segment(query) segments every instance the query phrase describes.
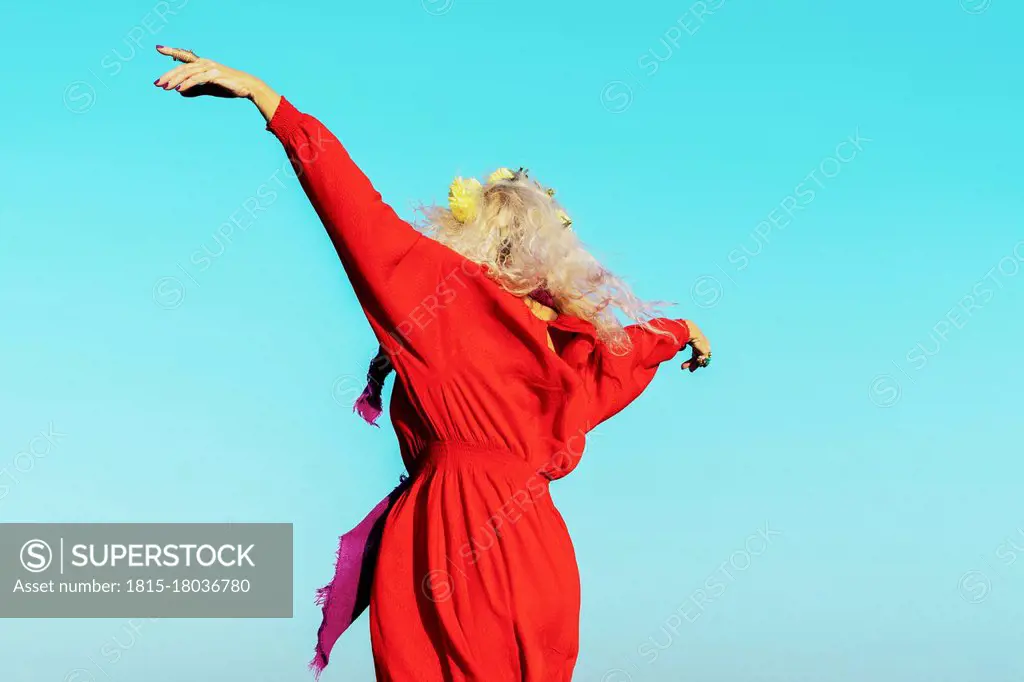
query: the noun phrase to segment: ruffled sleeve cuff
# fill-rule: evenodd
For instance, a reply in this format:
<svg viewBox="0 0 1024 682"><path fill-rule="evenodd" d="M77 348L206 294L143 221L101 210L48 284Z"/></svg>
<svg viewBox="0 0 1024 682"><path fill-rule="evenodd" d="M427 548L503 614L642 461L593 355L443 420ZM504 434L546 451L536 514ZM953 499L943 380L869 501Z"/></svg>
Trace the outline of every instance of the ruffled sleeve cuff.
<svg viewBox="0 0 1024 682"><path fill-rule="evenodd" d="M690 332L685 320L681 319L674 319L660 318L652 321L652 325L656 327L670 332L675 338L677 342L675 346L676 353L681 350L690 342Z"/></svg>
<svg viewBox="0 0 1024 682"><path fill-rule="evenodd" d="M642 366L652 368L663 362L670 360L687 345L690 339L690 332L685 320L679 319L658 318L651 321L651 327L667 332L672 336L645 330L642 338L647 348L643 348L640 360Z"/></svg>

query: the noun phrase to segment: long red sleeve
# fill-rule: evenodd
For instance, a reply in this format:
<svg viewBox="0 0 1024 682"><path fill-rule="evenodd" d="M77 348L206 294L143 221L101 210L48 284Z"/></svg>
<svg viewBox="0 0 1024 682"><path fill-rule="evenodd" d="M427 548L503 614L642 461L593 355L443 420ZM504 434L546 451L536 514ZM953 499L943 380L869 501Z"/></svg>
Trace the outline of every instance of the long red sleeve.
<svg viewBox="0 0 1024 682"><path fill-rule="evenodd" d="M627 326L626 330L632 342L631 351L624 355L615 355L603 344L597 345L588 368L587 382L591 397L590 423L592 428L618 413L638 397L652 381L660 364L671 359L688 343L690 336L686 321L661 318L651 321L654 327L671 332L671 336L653 332L638 325Z"/></svg>
<svg viewBox="0 0 1024 682"><path fill-rule="evenodd" d="M282 143L305 191L330 236L348 277L378 339L387 345L392 338L400 338L404 347L419 357L431 346L422 333L424 309L436 309L447 270L452 270L454 253L420 233L396 214L353 161L339 140L318 119L299 111L283 97L267 127Z"/></svg>

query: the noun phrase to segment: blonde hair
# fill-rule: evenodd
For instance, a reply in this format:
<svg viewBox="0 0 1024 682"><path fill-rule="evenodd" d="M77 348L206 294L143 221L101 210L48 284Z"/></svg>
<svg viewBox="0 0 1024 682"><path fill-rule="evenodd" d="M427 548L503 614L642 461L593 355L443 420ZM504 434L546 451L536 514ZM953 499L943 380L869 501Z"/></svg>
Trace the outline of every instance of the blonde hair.
<svg viewBox="0 0 1024 682"><path fill-rule="evenodd" d="M648 324L659 312L662 302L649 302L639 299L625 282L604 267L590 254L571 227L571 221L554 197L554 192L543 187L522 170L515 174L500 168L485 185L472 181L477 189L471 210L453 213L452 206L419 206L423 219L416 227L476 264L486 265L497 283L515 296L526 296L538 288L546 289L551 295L559 312L587 320L595 326L598 338L617 352L629 352L631 342L616 314L616 309L633 321L657 333L669 333Z"/></svg>

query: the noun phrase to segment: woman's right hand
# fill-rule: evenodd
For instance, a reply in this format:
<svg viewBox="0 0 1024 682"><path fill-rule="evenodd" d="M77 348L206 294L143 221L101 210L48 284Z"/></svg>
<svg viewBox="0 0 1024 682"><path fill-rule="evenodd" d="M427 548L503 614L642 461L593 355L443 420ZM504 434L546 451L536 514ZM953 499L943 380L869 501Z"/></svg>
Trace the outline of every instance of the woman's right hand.
<svg viewBox="0 0 1024 682"><path fill-rule="evenodd" d="M223 65L212 60L200 57L188 50L157 45L157 52L183 63L160 76L153 84L168 90L175 90L185 97L210 96L228 98L250 98L259 108L269 122L280 100L280 96L268 87L264 82L252 75Z"/></svg>
<svg viewBox="0 0 1024 682"><path fill-rule="evenodd" d="M686 319L686 324L690 332L690 339L687 345L691 347L693 352L691 358L682 364L682 369L692 372L707 366L710 361L711 355L711 348L707 338L696 324L692 321Z"/></svg>

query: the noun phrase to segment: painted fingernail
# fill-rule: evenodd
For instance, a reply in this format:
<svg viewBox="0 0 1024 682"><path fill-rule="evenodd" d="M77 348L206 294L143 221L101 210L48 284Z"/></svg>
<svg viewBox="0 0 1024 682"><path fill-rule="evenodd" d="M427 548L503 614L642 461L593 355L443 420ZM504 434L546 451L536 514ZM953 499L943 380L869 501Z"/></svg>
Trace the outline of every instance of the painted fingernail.
<svg viewBox="0 0 1024 682"><path fill-rule="evenodd" d="M155 79L157 80L154 80L153 84L156 85L159 83L159 79Z"/></svg>
<svg viewBox="0 0 1024 682"><path fill-rule="evenodd" d="M156 48L159 49L166 47L163 45L156 45Z"/></svg>
<svg viewBox="0 0 1024 682"><path fill-rule="evenodd" d="M175 91L180 90L181 85L180 84L173 89L177 90Z"/></svg>

